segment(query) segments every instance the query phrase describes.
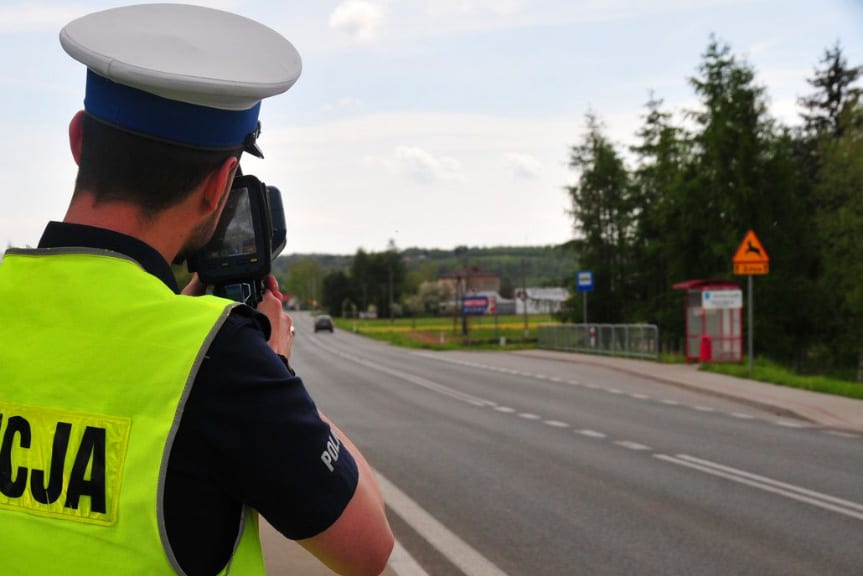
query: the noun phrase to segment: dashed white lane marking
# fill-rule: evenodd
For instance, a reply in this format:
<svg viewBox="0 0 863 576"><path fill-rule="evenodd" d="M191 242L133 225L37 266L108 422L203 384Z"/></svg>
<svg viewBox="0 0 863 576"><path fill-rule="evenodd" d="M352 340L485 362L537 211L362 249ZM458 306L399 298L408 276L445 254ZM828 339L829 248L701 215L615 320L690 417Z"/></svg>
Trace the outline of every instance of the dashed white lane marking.
<svg viewBox="0 0 863 576"><path fill-rule="evenodd" d="M336 352L336 354L379 371L384 372L465 402L480 407L486 407L490 406L502 413L516 413L515 409L498 405L494 402L467 394L429 380L396 370L386 368L345 353ZM591 384L585 384L573 379L570 384L581 386L593 389L600 389L615 395L626 395L641 400L651 400L650 396L638 393L627 393L615 388L604 388ZM786 420L774 420L773 424L787 428L800 429L811 428L809 424ZM493 371L506 371L488 365L446 360L442 361ZM515 374L546 380L555 380L545 375L513 371L508 371ZM701 405L695 405L689 407L697 411L708 413L717 412L714 408ZM754 419L754 416L737 412L728 414L733 417L743 419ZM545 421L549 426L566 427L570 425L557 421ZM671 406L681 405L678 401L663 399L661 403ZM426 354L418 354L427 357L433 357ZM858 437L853 435L849 437Z"/></svg>
<svg viewBox="0 0 863 576"><path fill-rule="evenodd" d="M388 563L389 568L398 576L430 576L408 552L403 548L398 540L396 540Z"/></svg>
<svg viewBox="0 0 863 576"><path fill-rule="evenodd" d="M517 415L521 418L528 420L537 420L541 419L541 416L533 413L520 413Z"/></svg>
<svg viewBox="0 0 863 576"><path fill-rule="evenodd" d="M544 420L543 423L551 427L560 428L565 428L570 427L568 423L556 420Z"/></svg>
<svg viewBox="0 0 863 576"><path fill-rule="evenodd" d="M652 449L650 447L633 441L627 441L615 441L614 444L631 450L638 451L647 451Z"/></svg>
<svg viewBox="0 0 863 576"><path fill-rule="evenodd" d="M455 534L384 477L378 473L377 477L385 500L390 509L396 514L453 564L467 576L508 576L503 571Z"/></svg>
<svg viewBox="0 0 863 576"><path fill-rule="evenodd" d="M601 439L606 438L607 434L600 432L588 429L584 429L582 430L575 430L576 433L587 437Z"/></svg>
<svg viewBox="0 0 863 576"><path fill-rule="evenodd" d="M785 420L774 420L774 424L782 427L800 429L810 427L805 423L800 422Z"/></svg>

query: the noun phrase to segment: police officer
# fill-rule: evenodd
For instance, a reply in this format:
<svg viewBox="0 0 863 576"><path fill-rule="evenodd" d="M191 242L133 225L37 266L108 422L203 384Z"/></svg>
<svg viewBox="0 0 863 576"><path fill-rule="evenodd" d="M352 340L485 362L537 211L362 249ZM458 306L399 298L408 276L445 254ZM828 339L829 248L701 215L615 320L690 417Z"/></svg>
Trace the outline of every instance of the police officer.
<svg viewBox="0 0 863 576"><path fill-rule="evenodd" d="M259 154L256 142L261 99L286 91L300 75L300 58L293 46L273 30L237 15L200 7L162 4L122 7L91 14L70 23L60 32L63 49L87 67L85 109L70 121L71 153L79 168L72 200L63 222L49 222L37 249L7 251L0 272L0 573L9 574L263 574L263 560L257 534L259 513L288 538L295 539L339 574L380 574L394 545L380 492L367 462L347 437L321 414L290 366L291 320L282 310L275 281L270 277L259 311L212 296L190 296L202 290L196 282L180 293L168 264L205 245L221 213L243 151Z"/></svg>

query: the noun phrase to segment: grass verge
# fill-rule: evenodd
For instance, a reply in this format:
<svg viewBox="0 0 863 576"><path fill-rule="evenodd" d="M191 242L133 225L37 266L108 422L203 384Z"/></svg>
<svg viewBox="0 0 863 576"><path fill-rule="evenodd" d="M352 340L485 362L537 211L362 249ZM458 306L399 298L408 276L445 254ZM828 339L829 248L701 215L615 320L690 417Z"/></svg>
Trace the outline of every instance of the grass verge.
<svg viewBox="0 0 863 576"><path fill-rule="evenodd" d="M863 384L833 378L819 375L801 375L790 369L763 358L757 358L753 364L752 374L750 375L747 363L717 364L702 364L701 369L707 371L772 383L779 385L841 396L858 399L863 399Z"/></svg>
<svg viewBox="0 0 863 576"><path fill-rule="evenodd" d="M502 316L496 319L490 318L468 318L468 336L462 336L462 326L459 319L454 323L452 318L395 319L392 323L389 319L359 320L339 318L335 319L337 328L403 347L436 350L512 350L536 348L537 339L537 326L553 321L550 316L534 316L529 318L527 333L521 316Z"/></svg>

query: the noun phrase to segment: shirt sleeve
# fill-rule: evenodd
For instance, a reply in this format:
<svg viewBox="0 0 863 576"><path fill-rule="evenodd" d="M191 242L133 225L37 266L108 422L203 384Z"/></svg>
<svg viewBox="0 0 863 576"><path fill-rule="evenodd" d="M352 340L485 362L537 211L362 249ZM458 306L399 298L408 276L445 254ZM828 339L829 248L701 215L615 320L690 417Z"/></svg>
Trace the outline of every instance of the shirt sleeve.
<svg viewBox="0 0 863 576"><path fill-rule="evenodd" d="M226 494L254 508L285 536L292 539L308 538L322 532L337 520L354 494L359 479L356 464L348 449L321 418L301 379L291 373L266 342L269 325L265 317L245 307L238 307L230 316L212 343L194 384L181 425L189 435L187 440L208 447L198 454L200 470L212 475L213 480Z"/></svg>

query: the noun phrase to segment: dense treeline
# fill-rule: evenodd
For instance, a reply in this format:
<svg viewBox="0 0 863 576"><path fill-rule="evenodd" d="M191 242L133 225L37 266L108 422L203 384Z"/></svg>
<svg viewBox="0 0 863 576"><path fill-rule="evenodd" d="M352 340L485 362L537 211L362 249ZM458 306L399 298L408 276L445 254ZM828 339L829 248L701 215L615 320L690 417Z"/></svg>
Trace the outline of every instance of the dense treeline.
<svg viewBox="0 0 863 576"><path fill-rule="evenodd" d="M730 47L712 38L690 83L701 105L676 120L651 93L634 146L626 154L606 137L602 123L595 113L587 113L585 137L571 148L570 167L577 172L577 182L569 188L576 239L570 244L580 257L582 267L594 270L595 291L591 296L592 317L603 322L649 322L658 324L668 343L679 343L684 331L683 296L671 286L680 281L703 278L735 278L745 285L745 277L733 275L732 256L747 230L755 230L771 258L769 275L755 277L756 352L804 370L863 376L863 103L857 86L863 67L849 66L839 44L826 50L809 81L813 93L800 99L801 124L792 128L781 124L768 115L766 90L758 84L753 67L732 54Z"/></svg>
<svg viewBox="0 0 863 576"><path fill-rule="evenodd" d="M280 257L274 265L274 271L286 293L296 296L304 306L320 306L336 316L374 310L382 317L389 317L391 296L394 316L437 313L437 302L451 298L452 294L432 293L437 290L430 286L447 274L466 267L497 275L501 280L500 294L506 298L511 298L515 289L523 284L530 286L565 286L573 276L577 266L577 256L571 251L551 246L525 247L474 247L460 246L452 250L415 248L399 249L392 242L385 252L370 252L360 249L352 256L322 255L292 255Z"/></svg>

